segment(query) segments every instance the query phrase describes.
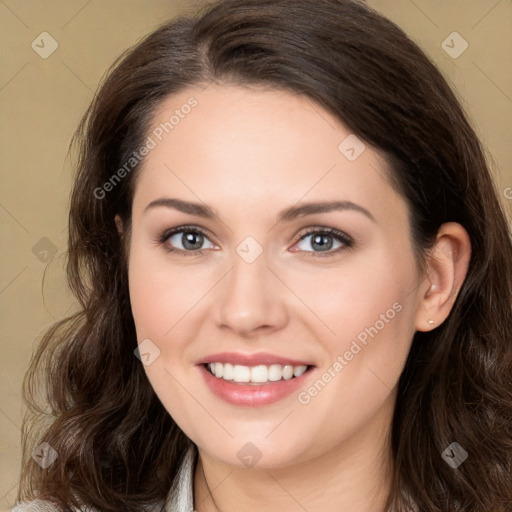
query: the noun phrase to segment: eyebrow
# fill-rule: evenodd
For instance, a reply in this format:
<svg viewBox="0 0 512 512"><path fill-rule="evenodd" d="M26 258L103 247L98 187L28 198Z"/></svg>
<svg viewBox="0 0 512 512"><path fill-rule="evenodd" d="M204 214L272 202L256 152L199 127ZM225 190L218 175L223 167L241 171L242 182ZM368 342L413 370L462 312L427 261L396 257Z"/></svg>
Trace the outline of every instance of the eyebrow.
<svg viewBox="0 0 512 512"><path fill-rule="evenodd" d="M368 210L361 206L350 201L330 201L326 202L314 202L304 203L299 206L293 206L285 209L280 212L277 217L277 222L290 221L303 216L319 213L327 213L333 211L342 211L346 210L355 211L361 213L374 222L376 222L375 218ZM186 201L175 198L159 198L148 204L144 210L144 213L151 209L159 207L163 207L175 209L184 213L210 219L218 217L214 211L209 206L199 203Z"/></svg>

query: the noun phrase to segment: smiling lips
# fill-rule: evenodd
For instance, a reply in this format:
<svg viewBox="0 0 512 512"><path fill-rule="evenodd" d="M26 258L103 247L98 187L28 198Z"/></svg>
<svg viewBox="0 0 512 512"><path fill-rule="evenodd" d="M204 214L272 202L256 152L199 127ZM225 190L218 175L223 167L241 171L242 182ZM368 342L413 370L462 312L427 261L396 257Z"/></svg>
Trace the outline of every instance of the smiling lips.
<svg viewBox="0 0 512 512"><path fill-rule="evenodd" d="M308 362L289 359L265 353L247 355L239 353L222 353L209 356L197 362L203 376L209 388L215 395L233 405L256 406L262 406L275 402L288 395L299 387L314 365Z"/></svg>

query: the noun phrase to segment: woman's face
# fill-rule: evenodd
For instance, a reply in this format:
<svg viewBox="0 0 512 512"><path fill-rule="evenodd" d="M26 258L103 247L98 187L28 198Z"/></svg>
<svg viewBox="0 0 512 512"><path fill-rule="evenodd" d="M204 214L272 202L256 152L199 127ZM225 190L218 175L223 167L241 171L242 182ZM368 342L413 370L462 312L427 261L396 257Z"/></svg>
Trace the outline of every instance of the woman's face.
<svg viewBox="0 0 512 512"><path fill-rule="evenodd" d="M178 425L205 453L226 464L266 467L283 467L354 446L374 443L388 432L395 400L395 390L415 332L426 284L414 260L406 203L387 182L385 164L373 148L365 146L342 124L313 101L287 92L232 86L212 85L185 91L166 100L160 107L146 145L150 149L137 180L134 198L129 263L130 298L144 367L155 392ZM207 363L213 363L218 376L211 374Z"/></svg>

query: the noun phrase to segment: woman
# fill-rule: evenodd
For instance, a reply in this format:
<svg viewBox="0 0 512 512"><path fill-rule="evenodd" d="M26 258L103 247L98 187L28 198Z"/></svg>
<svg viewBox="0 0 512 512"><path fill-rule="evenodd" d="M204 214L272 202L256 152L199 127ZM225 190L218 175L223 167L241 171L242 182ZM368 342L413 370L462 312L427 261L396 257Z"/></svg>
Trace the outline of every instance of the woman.
<svg viewBox="0 0 512 512"><path fill-rule="evenodd" d="M169 511L300 510L504 512L512 507L512 364L511 330L512 250L508 228L479 142L454 95L436 68L400 29L361 2L353 0L233 0L216 2L198 16L169 22L132 49L114 67L95 98L77 133L80 157L71 201L68 278L84 311L54 326L44 337L27 376L26 393L34 415L26 424L27 444L17 511L35 506L105 511L165 510ZM46 371L46 408L36 405L37 369Z"/></svg>

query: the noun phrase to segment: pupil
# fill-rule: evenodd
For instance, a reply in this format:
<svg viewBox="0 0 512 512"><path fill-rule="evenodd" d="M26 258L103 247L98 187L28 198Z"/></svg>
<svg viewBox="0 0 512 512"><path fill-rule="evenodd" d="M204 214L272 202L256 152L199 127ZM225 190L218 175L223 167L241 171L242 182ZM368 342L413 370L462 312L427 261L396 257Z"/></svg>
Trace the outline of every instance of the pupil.
<svg viewBox="0 0 512 512"><path fill-rule="evenodd" d="M326 235L315 235L313 239L313 245L317 244L317 247L322 251L329 250L332 246L332 238Z"/></svg>
<svg viewBox="0 0 512 512"><path fill-rule="evenodd" d="M194 233L190 232L183 235L183 241L182 241L184 248L189 249L196 250L201 247L202 243L203 239L202 241L203 236L199 233Z"/></svg>

